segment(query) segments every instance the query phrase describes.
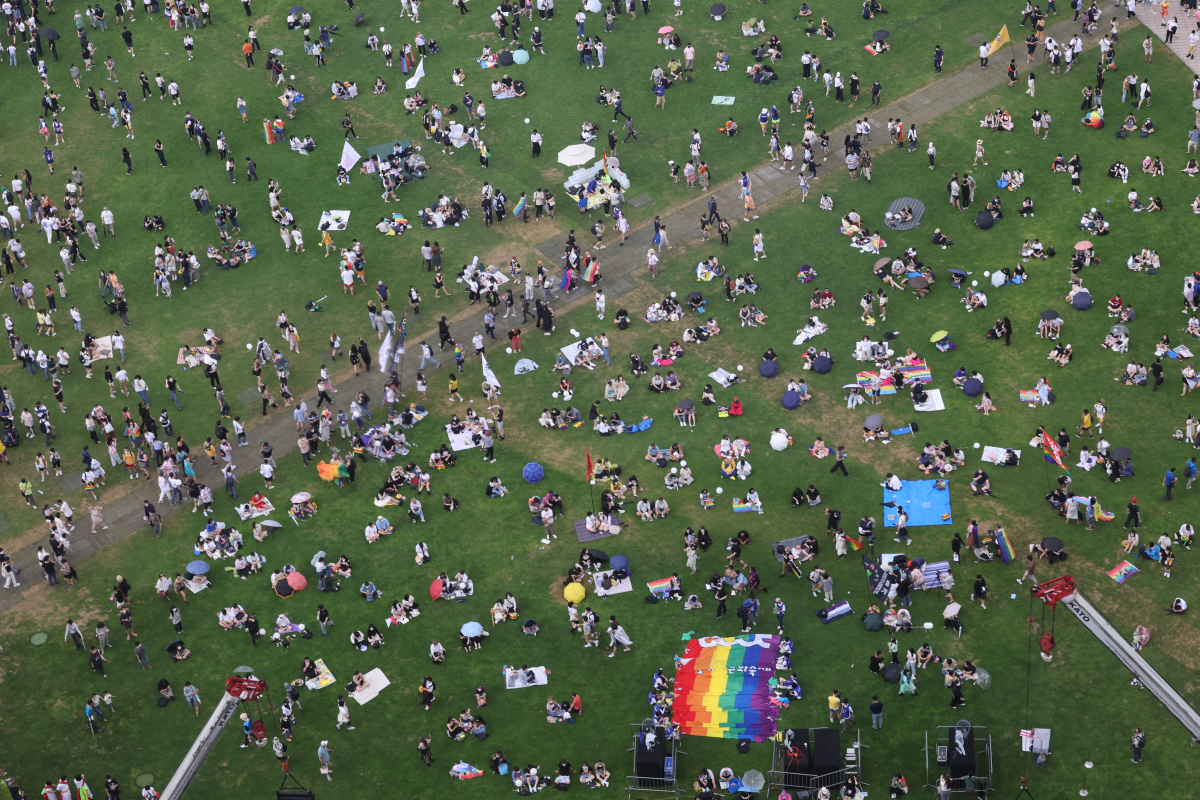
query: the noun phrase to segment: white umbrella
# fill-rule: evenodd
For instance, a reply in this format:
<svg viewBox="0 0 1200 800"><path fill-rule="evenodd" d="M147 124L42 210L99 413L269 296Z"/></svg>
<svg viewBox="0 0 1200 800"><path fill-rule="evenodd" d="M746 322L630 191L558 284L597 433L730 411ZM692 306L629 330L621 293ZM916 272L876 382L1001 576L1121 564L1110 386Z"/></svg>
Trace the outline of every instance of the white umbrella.
<svg viewBox="0 0 1200 800"><path fill-rule="evenodd" d="M961 609L961 603L953 602L947 606L943 612L943 616L946 618L956 615Z"/></svg>
<svg viewBox="0 0 1200 800"><path fill-rule="evenodd" d="M265 520L259 524L266 528L280 528L283 526L280 522L272 520Z"/></svg>
<svg viewBox="0 0 1200 800"><path fill-rule="evenodd" d="M568 166L577 166L589 163L595 158L595 148L590 145L580 143L571 145L559 152L558 157L558 162Z"/></svg>

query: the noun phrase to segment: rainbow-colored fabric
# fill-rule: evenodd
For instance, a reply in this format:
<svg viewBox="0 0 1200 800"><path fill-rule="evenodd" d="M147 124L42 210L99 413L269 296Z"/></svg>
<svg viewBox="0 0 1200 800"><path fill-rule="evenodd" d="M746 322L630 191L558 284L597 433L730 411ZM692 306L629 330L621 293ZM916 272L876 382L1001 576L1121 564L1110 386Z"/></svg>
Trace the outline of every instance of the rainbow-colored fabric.
<svg viewBox="0 0 1200 800"><path fill-rule="evenodd" d="M780 710L770 704L771 688L768 682L774 674L781 639L774 635L746 635L731 638L711 637L690 640L677 668L673 706L673 718L684 734L717 738L750 739L754 741L768 741L776 732Z"/></svg>

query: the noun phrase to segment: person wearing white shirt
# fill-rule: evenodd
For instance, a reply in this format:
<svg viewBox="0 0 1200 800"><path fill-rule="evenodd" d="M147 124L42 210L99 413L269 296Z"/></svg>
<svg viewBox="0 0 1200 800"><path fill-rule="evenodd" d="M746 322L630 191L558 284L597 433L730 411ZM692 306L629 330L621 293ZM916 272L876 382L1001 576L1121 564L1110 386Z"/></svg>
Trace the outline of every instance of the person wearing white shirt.
<svg viewBox="0 0 1200 800"><path fill-rule="evenodd" d="M898 476L891 473L888 473L885 481L880 485L891 491L900 491L902 487L902 483Z"/></svg>

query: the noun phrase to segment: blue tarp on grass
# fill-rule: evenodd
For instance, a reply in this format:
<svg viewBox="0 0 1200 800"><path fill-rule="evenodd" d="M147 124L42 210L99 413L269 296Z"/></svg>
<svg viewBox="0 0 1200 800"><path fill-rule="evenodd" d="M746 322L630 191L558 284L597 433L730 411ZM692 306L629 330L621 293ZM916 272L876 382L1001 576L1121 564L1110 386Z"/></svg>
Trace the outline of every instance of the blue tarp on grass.
<svg viewBox="0 0 1200 800"><path fill-rule="evenodd" d="M904 481L900 492L894 492L885 488L884 495L884 503L895 503L897 507L903 507L909 516L908 527L952 524L950 500L948 487L942 490L935 489L935 480ZM897 527L897 508L887 506L884 510L884 527Z"/></svg>

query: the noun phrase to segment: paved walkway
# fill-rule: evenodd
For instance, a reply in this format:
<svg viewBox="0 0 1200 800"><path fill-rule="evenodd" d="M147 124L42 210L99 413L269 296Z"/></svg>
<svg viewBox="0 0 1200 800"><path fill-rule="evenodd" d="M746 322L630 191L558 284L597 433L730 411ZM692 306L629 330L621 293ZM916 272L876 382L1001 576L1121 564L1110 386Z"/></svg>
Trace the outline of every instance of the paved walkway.
<svg viewBox="0 0 1200 800"><path fill-rule="evenodd" d="M1193 29L1194 16L1185 9L1169 12L1169 17L1179 17L1179 27L1170 43L1166 43L1167 29L1162 20L1158 4L1149 5L1140 3L1135 8L1136 17L1161 40L1154 48L1156 54L1160 54L1164 48L1175 54L1195 73L1198 69L1196 59L1189 59L1187 55L1189 46L1189 31ZM1139 59L1143 56L1140 39L1138 42L1129 42L1127 46L1136 47L1136 57L1131 50L1130 60Z"/></svg>
<svg viewBox="0 0 1200 800"><path fill-rule="evenodd" d="M1005 83L1005 72L998 57L993 68L982 70L976 66L941 78L936 82L869 115L874 132L871 143L878 157L886 146L886 119L899 117L908 125L916 124L928 139L928 125L939 117ZM86 557L147 527L142 518L142 501L149 499L164 518L188 507L157 503L158 487L153 481L111 502L104 501L104 489L99 493L108 529L91 534L85 506L78 508L69 561L83 574L87 574ZM608 236L609 246L599 253L605 278L602 284L609 304L615 309L620 298L648 279L643 262L654 237L651 225L630 233L623 248L616 244L620 237ZM271 441L276 460L297 460L295 425L289 409L276 412L268 420L248 430L251 446L235 449L234 461L242 481L239 496L248 496L259 487L257 442ZM674 248L697 240L700 235L696 225L707 209L708 194L716 194L719 212L736 227L743 225L738 188L732 180L663 217ZM763 207L797 189L794 171L785 171L770 161L751 172L756 205ZM21 590L0 591L0 611L19 602L30 588L45 587L45 576L34 560L38 542L9 554L20 569ZM372 372L336 384L343 398L364 390L378 403L385 380L376 363ZM482 313L471 308L456 316L450 327L455 340L468 343L475 331L483 330ZM844 179L841 166L844 150L832 152L809 192L819 194L820 187L834 178ZM408 375L415 371L414 353L420 340L437 341L437 330L418 331L425 318L411 318ZM216 497L223 497L223 477L201 457L195 465L198 480L211 486ZM558 266L566 238L558 238L542 243L537 249L550 262ZM1047 35L1067 42L1080 27L1068 18L1048 28ZM561 294L554 304L557 313L593 302L589 294L567 298ZM63 494L79 487L78 471L59 479ZM123 469L113 468L109 475L109 490L126 478ZM848 130L853 133L853 124L830 132L831 142L843 141ZM253 403L242 414L254 423L258 406ZM736 246L749 253L749 236L741 235ZM722 250L718 236L710 244L715 253ZM220 516L230 518L223 501L219 500ZM1128 41L1121 46L1140 49L1140 45ZM1141 24L1122 21L1122 29ZM197 514L196 525L202 527L204 519ZM336 446L341 438L335 433L332 441ZM454 360L442 359L449 369ZM753 137L749 127L742 136ZM375 480L363 473L362 480ZM1096 46L1094 38L1086 46ZM55 591L68 591L61 585Z"/></svg>

